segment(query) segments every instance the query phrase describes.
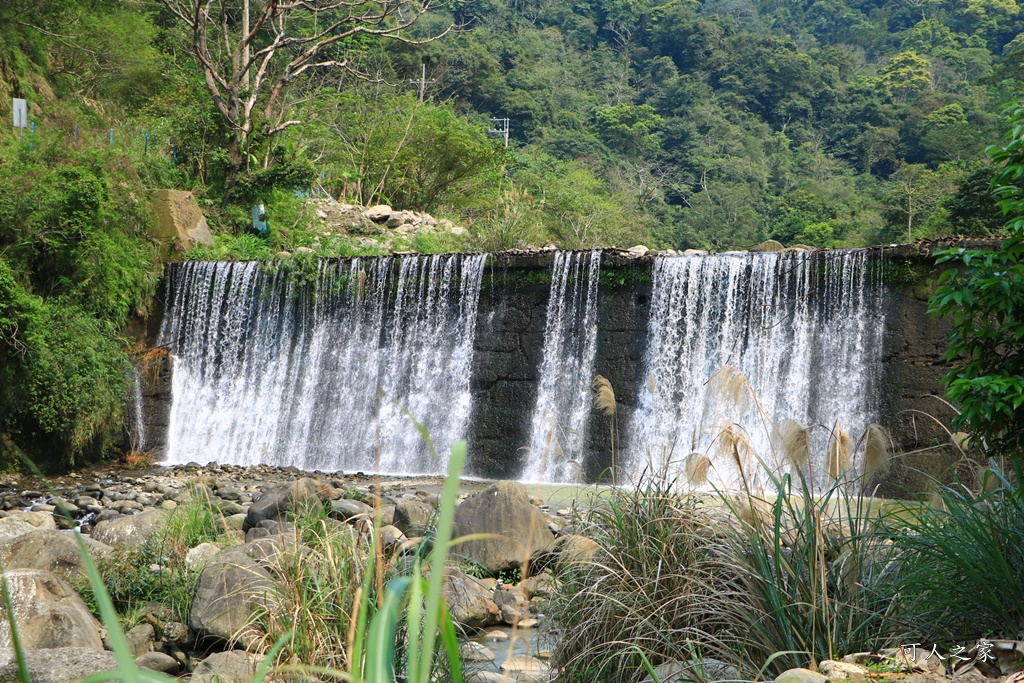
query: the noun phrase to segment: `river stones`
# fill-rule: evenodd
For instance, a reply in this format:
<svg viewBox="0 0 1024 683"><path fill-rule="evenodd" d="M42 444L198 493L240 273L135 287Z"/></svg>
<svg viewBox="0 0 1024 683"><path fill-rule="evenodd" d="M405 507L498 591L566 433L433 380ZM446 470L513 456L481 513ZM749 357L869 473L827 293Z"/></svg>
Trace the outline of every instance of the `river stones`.
<svg viewBox="0 0 1024 683"><path fill-rule="evenodd" d="M481 492L464 500L457 508L455 514L456 536L475 534L493 534L491 538L470 541L460 544L458 551L493 574L522 566L535 554L550 547L554 541L554 535L547 529L547 522L540 510L532 504L524 486L518 482L500 481Z"/></svg>
<svg viewBox="0 0 1024 683"><path fill-rule="evenodd" d="M10 594L21 642L26 649L40 649L78 647L103 649L99 622L92 616L84 602L63 579L50 572L35 569L6 570L5 576ZM9 624L5 615L0 615L0 647L12 647L12 642Z"/></svg>

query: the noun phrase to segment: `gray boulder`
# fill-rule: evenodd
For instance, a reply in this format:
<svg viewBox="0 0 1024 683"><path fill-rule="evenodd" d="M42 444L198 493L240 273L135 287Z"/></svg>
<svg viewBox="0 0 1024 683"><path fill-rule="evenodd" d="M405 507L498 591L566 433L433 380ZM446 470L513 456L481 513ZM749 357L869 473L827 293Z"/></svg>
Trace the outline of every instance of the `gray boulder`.
<svg viewBox="0 0 1024 683"><path fill-rule="evenodd" d="M234 650L212 654L196 666L191 678L192 683L250 683L254 677L258 662L257 656L238 650Z"/></svg>
<svg viewBox="0 0 1024 683"><path fill-rule="evenodd" d="M257 527L262 520L280 520L290 512L294 512L305 504L319 500L316 482L310 478L302 478L294 482L282 485L265 492L256 499L248 509L243 527L244 531Z"/></svg>
<svg viewBox="0 0 1024 683"><path fill-rule="evenodd" d="M189 625L200 637L229 642L238 642L245 646L249 645L259 636L252 627L252 616L255 609L268 608L274 591L273 577L253 555L257 550L258 542L222 550L211 559L201 574L189 617Z"/></svg>
<svg viewBox="0 0 1024 683"><path fill-rule="evenodd" d="M701 680L710 683L717 681L734 681L739 680L739 674L735 667L719 660L710 658L703 658L699 663L692 661L681 662L677 661L669 661L655 668L656 679L664 683L687 683L697 680ZM654 683L655 679L648 675L641 683Z"/></svg>
<svg viewBox="0 0 1024 683"><path fill-rule="evenodd" d="M782 673L774 679L775 683L828 683L828 678L822 674L805 668L793 668Z"/></svg>
<svg viewBox="0 0 1024 683"><path fill-rule="evenodd" d="M333 518L345 521L362 516L372 516L373 512L372 506L356 500L348 499L338 499L330 501L330 514Z"/></svg>
<svg viewBox="0 0 1024 683"><path fill-rule="evenodd" d="M50 571L65 579L81 576L85 576L85 569L77 541L73 534L54 530L37 530L15 537L0 541L0 561L6 569L36 569ZM88 536L82 536L85 545L93 559L99 559L109 554L114 549Z"/></svg>
<svg viewBox="0 0 1024 683"><path fill-rule="evenodd" d="M520 566L535 554L549 548L554 543L554 535L548 530L546 521L539 509L532 504L524 486L518 482L500 481L462 502L455 511L455 535L492 534L492 538L470 541L460 544L458 552L478 563L491 572L495 573Z"/></svg>
<svg viewBox="0 0 1024 683"><path fill-rule="evenodd" d="M178 673L181 668L181 664L173 657L162 652L155 651L142 654L135 659L136 666L143 668L171 675Z"/></svg>
<svg viewBox="0 0 1024 683"><path fill-rule="evenodd" d="M28 649L42 649L75 647L84 648L103 649L99 622L92 616L83 600L61 578L50 572L32 569L5 571L21 642ZM12 647L11 633L6 615L0 613L0 647Z"/></svg>
<svg viewBox="0 0 1024 683"><path fill-rule="evenodd" d="M25 652L30 680L34 683L71 683L93 674L117 668L116 657L113 652L106 651L100 648L78 647L64 647L32 650ZM0 683L19 683L15 658L13 648L0 649Z"/></svg>
<svg viewBox="0 0 1024 683"><path fill-rule="evenodd" d="M395 511L393 525L399 529L408 536L420 536L430 529L434 514L434 508L428 504L417 500L404 500L397 503Z"/></svg>
<svg viewBox="0 0 1024 683"><path fill-rule="evenodd" d="M499 610L491 599L493 592L484 582L469 576L457 568L448 566L444 593L444 597L453 621L467 631L479 629L499 622Z"/></svg>
<svg viewBox="0 0 1024 683"><path fill-rule="evenodd" d="M9 539L18 537L25 534L41 530L56 530L56 524L53 519L52 514L40 512L23 512L21 513L14 513L0 520L0 539Z"/></svg>
<svg viewBox="0 0 1024 683"><path fill-rule="evenodd" d="M168 517L168 513L161 509L153 509L140 513L108 519L97 523L91 533L93 539L109 546L118 547L137 547L160 533Z"/></svg>

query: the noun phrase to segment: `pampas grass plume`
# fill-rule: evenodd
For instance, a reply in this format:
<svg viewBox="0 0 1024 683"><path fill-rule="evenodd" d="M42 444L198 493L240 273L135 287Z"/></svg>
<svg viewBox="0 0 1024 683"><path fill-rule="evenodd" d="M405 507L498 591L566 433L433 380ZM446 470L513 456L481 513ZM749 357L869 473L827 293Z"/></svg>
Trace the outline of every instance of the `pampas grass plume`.
<svg viewBox="0 0 1024 683"><path fill-rule="evenodd" d="M685 474L690 485L696 487L703 485L707 482L709 469L711 465L711 460L705 455L698 453L692 453L686 458L685 465Z"/></svg>
<svg viewBox="0 0 1024 683"><path fill-rule="evenodd" d="M841 427L840 421L837 419L827 450L827 468L828 476L834 481L839 480L849 468L850 462L850 453L852 449L852 439Z"/></svg>
<svg viewBox="0 0 1024 683"><path fill-rule="evenodd" d="M605 415L610 416L614 415L616 411L616 397L612 386L609 380L601 375L597 375L593 383L593 387L595 394L594 402L595 408L602 411Z"/></svg>
<svg viewBox="0 0 1024 683"><path fill-rule="evenodd" d="M864 439L863 472L866 477L875 474L883 474L888 470L890 463L890 449L891 439L885 430L877 424L870 424L867 428Z"/></svg>
<svg viewBox="0 0 1024 683"><path fill-rule="evenodd" d="M776 423L773 428L776 447L795 470L806 466L810 458L810 436L808 430L796 421L791 419L783 419Z"/></svg>

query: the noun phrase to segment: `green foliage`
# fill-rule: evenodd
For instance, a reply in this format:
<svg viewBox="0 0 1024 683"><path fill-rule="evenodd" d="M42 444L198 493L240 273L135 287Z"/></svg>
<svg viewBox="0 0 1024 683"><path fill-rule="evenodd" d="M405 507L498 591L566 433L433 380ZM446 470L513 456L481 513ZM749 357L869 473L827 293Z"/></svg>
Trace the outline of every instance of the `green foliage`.
<svg viewBox="0 0 1024 683"><path fill-rule="evenodd" d="M914 617L908 624L907 637L929 642L960 642L981 637L992 639L1017 639L1024 630L1024 546L1018 540L1024 536L1024 487L1020 486L1022 472L1019 461L1014 471L1006 472L995 466L984 471L981 493L975 493L958 478L951 486L936 485L936 493L941 505L913 509L900 514L895 527L904 530L893 540L902 550L898 579L889 586L893 595L904 596L905 610Z"/></svg>
<svg viewBox="0 0 1024 683"><path fill-rule="evenodd" d="M1024 196L1024 107L1014 106L1008 110L1012 127L1006 145L989 147L988 154L1001 168L992 185L1003 214L1008 218L1003 233L1005 240L995 249L957 249L941 253L937 262L954 264L957 268L946 271L941 278L942 285L930 301L930 310L937 315L952 318L953 326L947 357L955 366L946 377L947 395L961 410L953 424L976 433L992 453L1019 456L1024 450L1024 320L1021 314L1024 296Z"/></svg>

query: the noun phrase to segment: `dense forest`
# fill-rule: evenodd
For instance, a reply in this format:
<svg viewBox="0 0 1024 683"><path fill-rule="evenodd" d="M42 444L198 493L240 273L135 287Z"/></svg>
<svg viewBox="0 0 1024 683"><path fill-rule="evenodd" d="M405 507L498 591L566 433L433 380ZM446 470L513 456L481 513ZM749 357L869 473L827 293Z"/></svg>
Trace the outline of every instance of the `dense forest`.
<svg viewBox="0 0 1024 683"><path fill-rule="evenodd" d="M129 377L121 332L128 321L147 312L160 273L145 193L167 187L193 191L216 233L216 244L191 257L260 258L304 246L321 255L379 253L383 246L345 234L329 236L310 230L304 197L329 194L339 201L429 212L467 227L463 234L420 233L390 247L423 251L496 249L547 245L728 249L749 247L768 238L820 247L866 245L953 234L989 235L1003 223L988 191L994 172L981 151L1008 127L1000 106L1020 95L1024 72L1024 21L1014 0L574 0L395 0L391 2L316 0L5 0L0 6L0 117L9 124L0 127L0 429L2 449L66 462L110 449ZM248 232L252 204L266 205L269 235ZM12 128L12 97L27 99L30 128Z"/></svg>

